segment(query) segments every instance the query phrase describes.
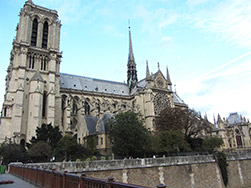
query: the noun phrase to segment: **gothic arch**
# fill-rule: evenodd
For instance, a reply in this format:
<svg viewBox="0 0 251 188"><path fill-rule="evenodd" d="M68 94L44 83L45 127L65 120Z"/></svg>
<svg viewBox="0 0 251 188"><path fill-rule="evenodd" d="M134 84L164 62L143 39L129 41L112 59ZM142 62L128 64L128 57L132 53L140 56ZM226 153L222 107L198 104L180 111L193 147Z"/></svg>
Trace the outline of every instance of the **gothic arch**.
<svg viewBox="0 0 251 188"><path fill-rule="evenodd" d="M73 115L77 115L78 109L79 99L80 98L76 96L74 97L73 98L72 109L72 113Z"/></svg>
<svg viewBox="0 0 251 188"><path fill-rule="evenodd" d="M90 115L90 100L91 99L87 98L86 99L84 102L85 115Z"/></svg>
<svg viewBox="0 0 251 188"><path fill-rule="evenodd" d="M37 42L38 30L38 21L37 17L35 17L32 22L31 33L31 44L30 42L31 46L37 46Z"/></svg>
<svg viewBox="0 0 251 188"><path fill-rule="evenodd" d="M99 99L97 99L97 101L95 105L99 116L101 109L100 105L101 103Z"/></svg>
<svg viewBox="0 0 251 188"><path fill-rule="evenodd" d="M235 134L237 147L242 147L243 146L242 141L241 135L239 130L237 129L235 129Z"/></svg>
<svg viewBox="0 0 251 188"><path fill-rule="evenodd" d="M49 31L49 25L47 21L46 20L43 24L42 40L42 48L47 49L48 45L48 41Z"/></svg>

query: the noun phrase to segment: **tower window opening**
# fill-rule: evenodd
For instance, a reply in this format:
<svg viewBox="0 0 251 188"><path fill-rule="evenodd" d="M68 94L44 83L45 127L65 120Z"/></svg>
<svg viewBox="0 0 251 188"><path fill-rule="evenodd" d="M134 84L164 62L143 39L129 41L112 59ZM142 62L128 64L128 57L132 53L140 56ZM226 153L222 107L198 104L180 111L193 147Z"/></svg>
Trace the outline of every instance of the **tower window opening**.
<svg viewBox="0 0 251 188"><path fill-rule="evenodd" d="M47 100L46 92L44 92L43 96L43 100L42 113L42 117L45 117L46 115L46 98Z"/></svg>
<svg viewBox="0 0 251 188"><path fill-rule="evenodd" d="M32 64L31 68L34 69L35 61L35 56L33 56L32 59Z"/></svg>
<svg viewBox="0 0 251 188"><path fill-rule="evenodd" d="M46 48L45 49L47 48L48 38L48 28L49 30L48 26L48 22L46 20L43 26L43 33L42 44L42 48Z"/></svg>
<svg viewBox="0 0 251 188"><path fill-rule="evenodd" d="M46 70L47 60L44 56L44 72Z"/></svg>
<svg viewBox="0 0 251 188"><path fill-rule="evenodd" d="M41 57L41 68L39 69L43 70L43 57Z"/></svg>
<svg viewBox="0 0 251 188"><path fill-rule="evenodd" d="M47 65L46 57L41 57L41 70L45 71L46 69L46 63Z"/></svg>
<svg viewBox="0 0 251 188"><path fill-rule="evenodd" d="M7 115L7 107L4 107L3 112L3 117L6 117Z"/></svg>
<svg viewBox="0 0 251 188"><path fill-rule="evenodd" d="M28 57L29 68L33 67L32 66L32 58L30 54Z"/></svg>
<svg viewBox="0 0 251 188"><path fill-rule="evenodd" d="M33 20L32 26L32 30L31 41L31 46L36 46L37 40L37 36L38 22L36 18Z"/></svg>

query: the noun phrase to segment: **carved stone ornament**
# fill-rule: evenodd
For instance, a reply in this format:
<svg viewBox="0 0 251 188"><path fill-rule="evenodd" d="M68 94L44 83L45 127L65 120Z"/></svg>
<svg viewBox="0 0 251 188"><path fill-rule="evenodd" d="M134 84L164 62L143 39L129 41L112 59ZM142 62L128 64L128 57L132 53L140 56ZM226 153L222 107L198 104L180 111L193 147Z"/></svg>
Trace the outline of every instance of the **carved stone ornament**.
<svg viewBox="0 0 251 188"><path fill-rule="evenodd" d="M169 105L170 107L170 100L166 94L164 93L159 93L155 95L154 100L154 109L155 115L159 115L161 111L168 107Z"/></svg>
<svg viewBox="0 0 251 188"><path fill-rule="evenodd" d="M163 79L159 77L158 79L157 77L157 87L162 88L164 87L164 83Z"/></svg>

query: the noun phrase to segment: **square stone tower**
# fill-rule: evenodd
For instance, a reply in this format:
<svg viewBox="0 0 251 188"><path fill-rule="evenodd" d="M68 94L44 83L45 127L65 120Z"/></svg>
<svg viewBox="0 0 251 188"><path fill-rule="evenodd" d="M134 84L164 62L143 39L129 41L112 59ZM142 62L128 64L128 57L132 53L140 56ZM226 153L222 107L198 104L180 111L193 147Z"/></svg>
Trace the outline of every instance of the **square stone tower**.
<svg viewBox="0 0 251 188"><path fill-rule="evenodd" d="M60 68L61 54L59 50L60 42L60 32L61 24L58 18L57 11L48 9L34 4L31 0L27 0L20 12L20 19L16 29L16 36L13 42L13 47L11 51L10 63L7 71L6 82L6 89L0 122L0 142L9 141L18 143L22 140L29 141L32 137L36 135L35 130L44 123L48 124L50 123L54 126L60 124L60 101L59 70Z"/></svg>

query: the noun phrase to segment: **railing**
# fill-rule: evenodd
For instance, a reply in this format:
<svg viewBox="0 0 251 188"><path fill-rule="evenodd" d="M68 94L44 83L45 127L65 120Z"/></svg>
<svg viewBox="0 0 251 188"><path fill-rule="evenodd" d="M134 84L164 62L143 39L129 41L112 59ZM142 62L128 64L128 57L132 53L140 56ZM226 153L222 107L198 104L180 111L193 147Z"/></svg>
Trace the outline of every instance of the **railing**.
<svg viewBox="0 0 251 188"><path fill-rule="evenodd" d="M135 185L132 185L124 183L115 182L113 178L108 178L108 180L104 180L88 177L86 177L84 173L81 176L73 174L67 173L67 171L63 172L58 172L54 170L47 170L39 168L25 167L27 166L21 165L16 165L14 164L9 166L9 173L10 173L31 183L43 188L147 188L147 187ZM160 188L164 188L167 187L163 184L160 184L156 187Z"/></svg>

